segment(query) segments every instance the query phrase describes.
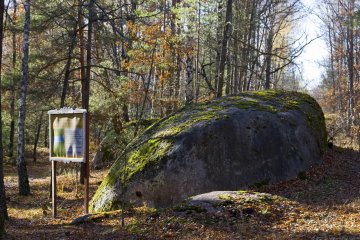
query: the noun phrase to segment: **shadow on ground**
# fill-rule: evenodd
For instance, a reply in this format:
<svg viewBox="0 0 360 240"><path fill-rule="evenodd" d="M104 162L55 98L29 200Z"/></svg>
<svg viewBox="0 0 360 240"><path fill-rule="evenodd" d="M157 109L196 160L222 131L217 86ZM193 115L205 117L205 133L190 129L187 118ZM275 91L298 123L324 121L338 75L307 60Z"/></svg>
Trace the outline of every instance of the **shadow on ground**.
<svg viewBox="0 0 360 240"><path fill-rule="evenodd" d="M336 147L329 149L323 158L323 162L309 170L308 172L300 174L297 179L261 187L253 190L261 192L265 192L282 196L308 205L326 208L333 206L347 204L351 202L360 202L360 155L358 151Z"/></svg>

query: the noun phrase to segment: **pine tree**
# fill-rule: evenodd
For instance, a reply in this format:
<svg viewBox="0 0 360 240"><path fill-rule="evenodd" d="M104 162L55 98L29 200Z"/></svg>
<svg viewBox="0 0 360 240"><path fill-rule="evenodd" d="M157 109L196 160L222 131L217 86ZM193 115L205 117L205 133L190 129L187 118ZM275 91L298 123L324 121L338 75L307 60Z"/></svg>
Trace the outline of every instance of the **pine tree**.
<svg viewBox="0 0 360 240"><path fill-rule="evenodd" d="M22 71L22 75L20 89L20 102L19 106L18 129L18 139L17 154L18 152L17 161L17 165L19 181L19 195L30 195L30 188L25 160L24 156L25 146L24 128L25 130L26 100L26 96L28 81L28 74L29 52L29 42L30 20L30 0L26 0L24 4L25 14L25 19L23 35L23 48Z"/></svg>
<svg viewBox="0 0 360 240"><path fill-rule="evenodd" d="M3 154L2 133L2 109L1 104L2 96L1 75L2 64L3 46L3 26L4 4L4 0L0 0L0 239L1 239L5 232L4 225L5 221L8 217L6 202L6 198L4 181L3 164Z"/></svg>

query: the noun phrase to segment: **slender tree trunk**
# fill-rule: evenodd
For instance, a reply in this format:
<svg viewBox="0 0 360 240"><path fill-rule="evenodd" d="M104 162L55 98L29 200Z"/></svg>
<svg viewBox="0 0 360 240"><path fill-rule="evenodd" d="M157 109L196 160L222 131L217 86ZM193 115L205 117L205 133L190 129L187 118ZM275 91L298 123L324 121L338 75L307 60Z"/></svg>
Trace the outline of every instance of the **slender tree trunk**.
<svg viewBox="0 0 360 240"><path fill-rule="evenodd" d="M230 54L228 54L226 64L227 71L226 78L226 83L225 90L226 96L231 95L232 88L231 83L232 72L231 63L231 58Z"/></svg>
<svg viewBox="0 0 360 240"><path fill-rule="evenodd" d="M226 15L224 31L220 58L218 75L217 86L217 97L221 97L222 95L224 80L224 75L226 59L228 48L228 44L231 36L232 26L232 7L233 1L231 0L227 0L227 4Z"/></svg>
<svg viewBox="0 0 360 240"><path fill-rule="evenodd" d="M174 55L174 56L176 59L176 69L175 82L174 93L175 99L179 99L180 93L181 72L182 70L181 61L181 57L178 50L177 49ZM178 27L177 30L174 22L174 30L179 37L181 33L181 28ZM173 111L176 111L178 107L178 106L177 102L174 101L173 107ZM181 1L179 0L174 0L175 2L175 5L172 6L177 6L176 3L177 4Z"/></svg>
<svg viewBox="0 0 360 240"><path fill-rule="evenodd" d="M122 106L122 118L124 122L130 122L129 112L127 103L125 101Z"/></svg>
<svg viewBox="0 0 360 240"><path fill-rule="evenodd" d="M12 66L13 70L12 83L11 89L10 108L10 116L11 120L10 127L9 142L8 155L9 157L13 157L14 145L15 125L15 108L16 94L16 90L17 80L15 76L16 66L16 30L12 30ZM14 9L13 12L13 24L17 23L16 22L16 18L17 6L16 0L13 0Z"/></svg>
<svg viewBox="0 0 360 240"><path fill-rule="evenodd" d="M191 56L187 56L186 63L186 79L185 96L185 100L186 104L188 104L192 103L193 99L193 76L192 72L193 66L193 59Z"/></svg>
<svg viewBox="0 0 360 240"><path fill-rule="evenodd" d="M233 85L233 89L232 94L238 94L239 88L240 85L241 87L239 72L239 55L238 57L239 51L239 41L238 43L239 32L237 29L235 33L234 44L234 74Z"/></svg>
<svg viewBox="0 0 360 240"><path fill-rule="evenodd" d="M79 9L78 12L79 30L79 37L80 59L79 58L80 66L80 79L81 83L83 83L85 76L85 65L84 61L85 51L84 35L83 26L84 25L83 18L82 5L82 1L80 0L78 0Z"/></svg>
<svg viewBox="0 0 360 240"><path fill-rule="evenodd" d="M144 92L144 96L141 107L140 114L136 114L138 115L137 121L138 119L138 121L135 127L134 133L134 137L136 137L137 136L140 125L138 124L141 122L145 109L146 103L148 99L148 95L150 87L151 79L155 71L155 67L154 65L155 61L155 57L157 46L157 39L155 39L154 47L152 51L151 57L151 61L148 77L146 84L144 79L144 83L145 87Z"/></svg>
<svg viewBox="0 0 360 240"><path fill-rule="evenodd" d="M197 16L198 20L197 29L197 40L196 57L195 76L196 76L195 93L195 102L197 102L199 97L200 91L200 81L199 74L200 56L200 43L201 25L201 2L202 1L198 0L198 12Z"/></svg>
<svg viewBox="0 0 360 240"><path fill-rule="evenodd" d="M174 95L176 99L179 99L180 94L180 90L181 74L182 69L181 64L181 58L177 50L176 55L176 69L175 82ZM176 111L178 108L178 103L174 101L173 107L173 111Z"/></svg>
<svg viewBox="0 0 360 240"><path fill-rule="evenodd" d="M217 22L216 37L217 45L215 50L216 52L215 60L216 68L215 70L214 85L217 90L219 74L219 69L221 58L222 41L224 37L223 35L222 35L224 31L223 24L223 10L224 0L220 0L218 1L217 2Z"/></svg>
<svg viewBox="0 0 360 240"><path fill-rule="evenodd" d="M176 100L177 100L176 85L178 79L177 78L177 66L178 68L177 61L177 50L178 49L174 48L170 51L172 51L172 61L174 62L174 66L173 71L171 77L171 86L169 90L170 90L170 96L173 100L172 104L171 108L172 107L171 111L174 112L177 107ZM175 20L176 22L176 14L174 11L171 15L170 22L170 26L172 35L175 36L177 35ZM171 7L172 9L176 9L177 7L177 0L171 0Z"/></svg>
<svg viewBox="0 0 360 240"><path fill-rule="evenodd" d="M86 55L86 66L85 79L83 79L82 86L82 106L83 108L88 110L89 108L90 85L91 72L92 56L92 39L93 29L94 13L93 9L95 0L90 0L88 8L89 8L89 19L87 36Z"/></svg>
<svg viewBox="0 0 360 240"><path fill-rule="evenodd" d="M79 32L79 46L80 54L79 58L80 66L80 81L82 86L82 90L83 90L83 86L85 79L85 61L84 63L85 50L84 33L83 29L84 25L83 16L83 7L82 9L83 4L82 0L78 0L78 12ZM85 169L84 164L81 164L80 175L80 183L84 185L84 173ZM50 179L50 197L51 199L52 190L51 186L52 182L52 179Z"/></svg>
<svg viewBox="0 0 360 240"><path fill-rule="evenodd" d="M40 135L42 124L43 119L44 111L41 111L41 116L40 114L38 125L36 131L34 142L33 153L33 161L36 162L37 158L37 148L38 142Z"/></svg>
<svg viewBox="0 0 360 240"><path fill-rule="evenodd" d="M15 86L12 86L11 92L10 109L10 115L11 119L10 126L9 140L8 155L10 158L13 157L14 145L15 126L15 97L16 99L15 92Z"/></svg>
<svg viewBox="0 0 360 240"><path fill-rule="evenodd" d="M330 66L332 85L333 90L332 92L332 96L334 101L332 111L332 113L335 113L337 104L336 103L336 84L335 73L334 60L335 62L334 53L334 48L331 33L331 27L329 24L328 29L329 46L330 50Z"/></svg>
<svg viewBox="0 0 360 240"><path fill-rule="evenodd" d="M70 74L70 68L74 49L76 44L76 40L77 24L75 24L73 31L69 33L70 40L70 44L68 49L67 62L66 62L64 70L65 70L65 74L64 79L62 92L61 99L60 108L63 108L65 105L65 101L68 87L69 83L68 85Z"/></svg>
<svg viewBox="0 0 360 240"><path fill-rule="evenodd" d="M250 90L249 89L249 87L251 83L251 78L247 76L250 69L251 59L250 55L253 55L253 51L251 48L251 43L253 34L251 34L255 31L256 23L255 24L256 15L257 1L253 0L252 4L248 4L248 13L247 11L248 19L248 27L246 31L246 33L244 33L244 39L242 40L246 41L246 46L244 47L244 51L242 51L242 67L240 75L240 80L242 83L242 91Z"/></svg>
<svg viewBox="0 0 360 240"><path fill-rule="evenodd" d="M5 221L8 217L6 202L6 197L4 181L3 160L3 154L2 133L2 109L1 105L2 101L2 92L1 77L3 46L3 32L4 28L3 24L4 14L4 0L0 0L0 239L2 239L5 233L5 229L4 225Z"/></svg>
<svg viewBox="0 0 360 240"><path fill-rule="evenodd" d="M23 39L23 48L22 71L22 76L20 88L20 95L18 125L18 132L17 161L17 165L19 180L19 195L30 195L30 188L27 171L26 164L24 156L25 146L25 138L24 133L26 113L26 96L28 81L28 73L29 51L29 42L30 20L30 0L26 0L24 4L25 14L25 19Z"/></svg>
<svg viewBox="0 0 360 240"><path fill-rule="evenodd" d="M86 67L81 67L81 70L84 71L84 75L82 75L81 83L82 103L82 108L84 109L88 109L89 103L89 83L91 72L91 54L92 34L92 21L91 23L89 19L88 27L88 37L86 47L87 54L86 55ZM84 51L83 47L84 49L85 45L81 46L80 47L83 52L81 54L83 57ZM92 2L93 4L93 0L90 0L89 9L90 12L90 5ZM90 19L90 14L89 12L89 16ZM84 40L83 43L84 45Z"/></svg>
<svg viewBox="0 0 360 240"><path fill-rule="evenodd" d="M247 91L256 89L256 85L259 80L258 78L253 79L254 74L256 77L256 71L257 71L256 67L258 62L259 56L260 56L257 50L261 48L260 44L259 46L260 40L260 36L263 34L260 34L261 24L260 25L258 20L257 22L258 16L261 13L259 9L261 5L258 1L253 1L254 3L252 7L252 14L251 31L249 31L249 42L251 50L249 54L248 69L249 74L248 76L246 89ZM270 2L272 1L268 1L266 2Z"/></svg>
<svg viewBox="0 0 360 240"><path fill-rule="evenodd" d="M44 147L46 147L47 149L48 145L48 140L47 142L48 138L48 131L49 133L48 125L45 125L44 130Z"/></svg>
<svg viewBox="0 0 360 240"><path fill-rule="evenodd" d="M354 4L355 4L354 0L351 0L350 2L349 23L347 29L347 36L348 58L347 64L348 66L348 119L348 134L350 134L351 128L353 124L354 116L354 107L355 103L354 98Z"/></svg>
<svg viewBox="0 0 360 240"><path fill-rule="evenodd" d="M273 40L274 35L272 26L270 28L266 44L267 46L267 50L266 52L267 54L265 58L266 69L265 70L265 89L270 89L271 79L271 68L272 56Z"/></svg>
<svg viewBox="0 0 360 240"><path fill-rule="evenodd" d="M90 84L92 57L92 37L93 29L94 13L93 9L95 0L90 0L89 3L88 7L89 11L89 19L87 36L86 55L86 67L85 78L82 80L81 85L82 85L81 89L82 97L82 108L87 110L88 114L87 112L88 117L87 121L89 121L89 106L90 88ZM80 179L80 183L84 185L84 180L86 173L86 167L85 163L81 163ZM88 143L89 136L89 132L87 130L86 132L86 142ZM85 151L87 155L89 151L89 147L88 144L86 144L87 148Z"/></svg>

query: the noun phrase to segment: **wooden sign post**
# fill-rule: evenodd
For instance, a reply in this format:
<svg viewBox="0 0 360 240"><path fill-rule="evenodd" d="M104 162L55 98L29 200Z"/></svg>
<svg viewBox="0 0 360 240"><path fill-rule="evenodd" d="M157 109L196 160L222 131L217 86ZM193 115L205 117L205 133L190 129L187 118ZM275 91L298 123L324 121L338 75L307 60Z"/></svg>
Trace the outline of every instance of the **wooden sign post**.
<svg viewBox="0 0 360 240"><path fill-rule="evenodd" d="M64 163L73 162L84 163L86 168L84 179L85 188L84 195L84 201L85 213L88 213L89 199L89 135L88 131L89 127L89 120L85 109L62 108L58 110L52 110L48 111L49 117L49 153L52 164L52 215L55 219L57 215L56 193L56 170L57 162L66 162Z"/></svg>

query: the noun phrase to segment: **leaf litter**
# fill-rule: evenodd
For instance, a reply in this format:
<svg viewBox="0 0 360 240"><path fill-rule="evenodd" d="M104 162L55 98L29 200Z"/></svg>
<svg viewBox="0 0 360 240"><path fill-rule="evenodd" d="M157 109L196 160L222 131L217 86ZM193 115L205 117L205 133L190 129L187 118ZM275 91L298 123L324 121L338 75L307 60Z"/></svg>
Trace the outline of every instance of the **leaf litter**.
<svg viewBox="0 0 360 240"><path fill-rule="evenodd" d="M191 206L183 203L172 208L162 209L156 209L145 207L126 209L125 214L125 226L121 227L121 211L96 214L88 218L82 223L70 225L72 221L83 214L83 186L78 184L78 177L75 170L69 166L67 170L58 173L58 213L59 217L53 220L51 216L51 202L49 198L50 164L46 158L46 150L41 156L37 163L28 162L32 195L24 197L17 194L17 187L16 166L5 165L5 180L10 220L6 223L7 239L168 239L351 239L360 239L360 154L354 150L335 147L326 153L321 164L314 167L305 173L300 173L297 179L236 191L236 194L224 194L219 196L220 201L213 206L216 211L209 211L199 206ZM90 188L92 195L106 172L105 170L91 171Z"/></svg>

